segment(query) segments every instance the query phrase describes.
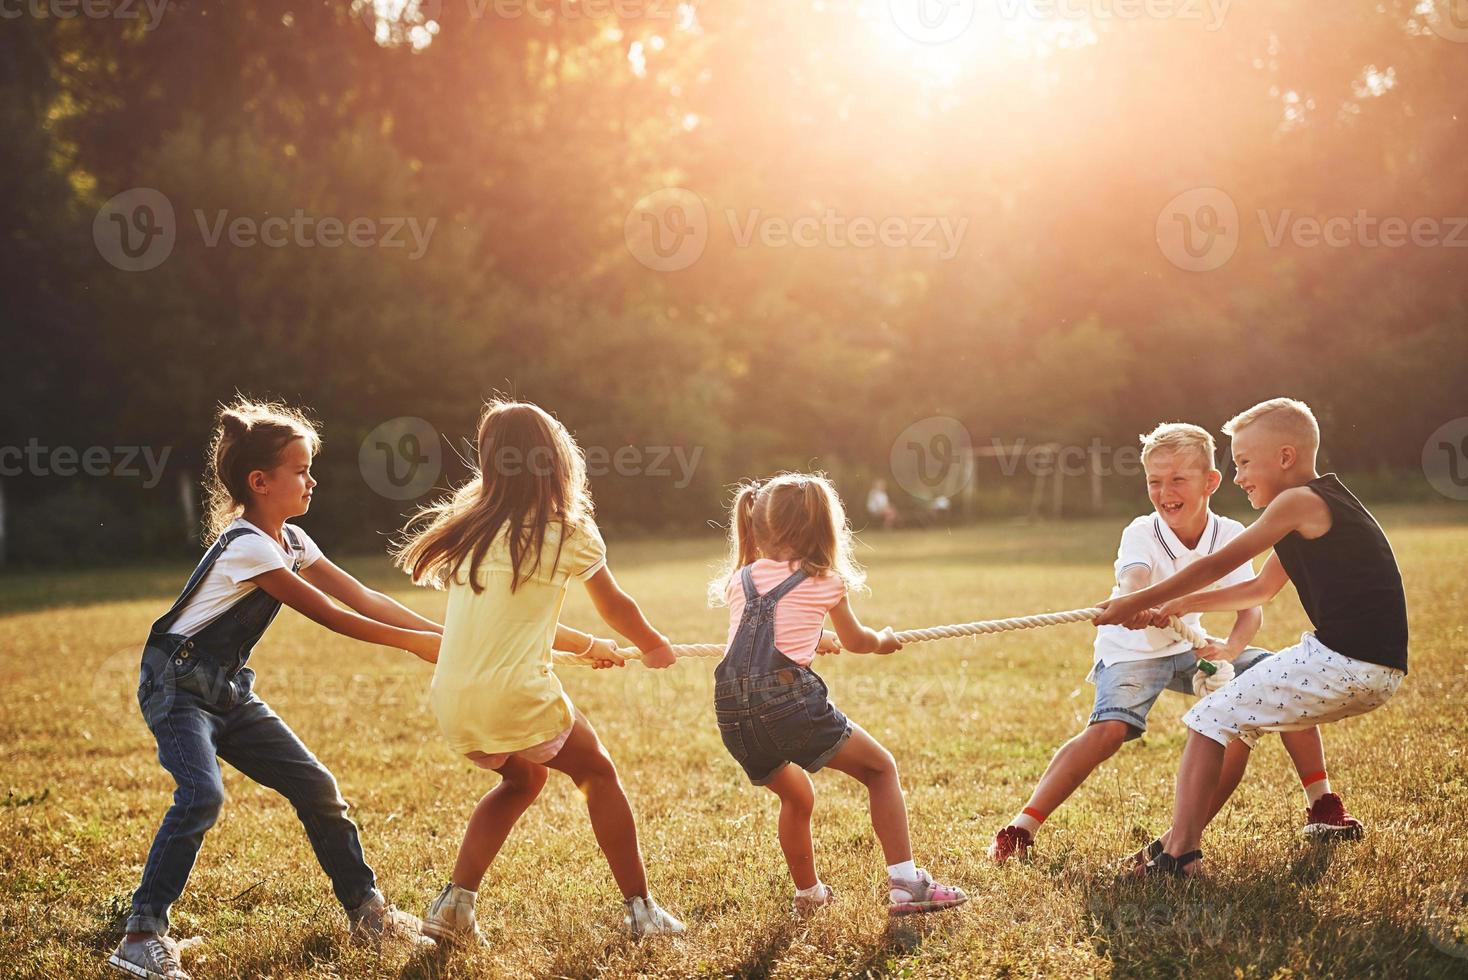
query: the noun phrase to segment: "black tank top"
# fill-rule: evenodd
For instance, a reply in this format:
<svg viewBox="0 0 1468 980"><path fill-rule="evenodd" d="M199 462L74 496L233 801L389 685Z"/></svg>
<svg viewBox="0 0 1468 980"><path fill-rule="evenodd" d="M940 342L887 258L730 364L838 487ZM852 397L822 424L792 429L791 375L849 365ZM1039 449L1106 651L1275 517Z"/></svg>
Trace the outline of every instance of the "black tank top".
<svg viewBox="0 0 1468 980"><path fill-rule="evenodd" d="M1306 539L1294 531L1276 543L1275 552L1294 585L1319 641L1331 649L1350 658L1407 671L1408 622L1402 578L1391 547L1378 522L1334 474L1325 474L1306 485L1327 503L1332 521L1329 531L1316 539Z"/></svg>

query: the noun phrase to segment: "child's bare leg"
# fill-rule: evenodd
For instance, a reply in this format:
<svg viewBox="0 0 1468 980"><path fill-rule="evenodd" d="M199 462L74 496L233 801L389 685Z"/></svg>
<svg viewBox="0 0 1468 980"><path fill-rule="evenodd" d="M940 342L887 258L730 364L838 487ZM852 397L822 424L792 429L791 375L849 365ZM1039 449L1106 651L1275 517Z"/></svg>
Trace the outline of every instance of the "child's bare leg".
<svg viewBox="0 0 1468 980"><path fill-rule="evenodd" d="M585 798L590 821L598 843L608 861L614 878L624 898L649 897L646 876L640 852L635 820L615 767L590 724L578 714L571 734L562 749L546 766L568 774Z"/></svg>
<svg viewBox="0 0 1468 980"><path fill-rule="evenodd" d="M792 764L786 764L766 786L780 798L779 829L779 841L792 878L797 888L802 890L813 888L819 881L815 868L811 824L814 801L814 789L809 777L803 770Z"/></svg>
<svg viewBox="0 0 1468 980"><path fill-rule="evenodd" d="M1197 849L1208 820L1224 762L1225 746L1195 731L1190 731L1177 778L1176 801L1172 831L1166 849L1167 854L1177 857Z"/></svg>
<svg viewBox="0 0 1468 980"><path fill-rule="evenodd" d="M1250 747L1241 739L1235 739L1225 750L1219 777L1207 814L1205 825L1213 820L1226 804L1241 781L1251 755ZM1169 830L1161 837L1165 849L1171 840L1173 831Z"/></svg>
<svg viewBox="0 0 1468 980"><path fill-rule="evenodd" d="M1281 733L1281 741L1289 755L1299 776L1309 805L1313 806L1319 797L1332 791L1326 772L1323 744L1318 727L1313 727L1305 730Z"/></svg>
<svg viewBox="0 0 1468 980"><path fill-rule="evenodd" d="M485 873L507 838L514 825L538 796L546 781L548 773L545 767L511 756L505 765L496 770L502 777L501 783L483 797L476 806L468 823L453 871L453 884L470 891L477 891Z"/></svg>
<svg viewBox="0 0 1468 980"><path fill-rule="evenodd" d="M1114 720L1103 720L1089 725L1081 732L1065 743L1055 754L1034 790L1025 808L1048 816L1072 794L1099 765L1111 757L1124 743L1129 727L1125 722Z"/></svg>
<svg viewBox="0 0 1468 980"><path fill-rule="evenodd" d="M829 766L855 778L867 787L873 828L880 843L888 866L910 861L912 856L905 803L895 763L890 753L860 727L853 724L850 738L830 761Z"/></svg>

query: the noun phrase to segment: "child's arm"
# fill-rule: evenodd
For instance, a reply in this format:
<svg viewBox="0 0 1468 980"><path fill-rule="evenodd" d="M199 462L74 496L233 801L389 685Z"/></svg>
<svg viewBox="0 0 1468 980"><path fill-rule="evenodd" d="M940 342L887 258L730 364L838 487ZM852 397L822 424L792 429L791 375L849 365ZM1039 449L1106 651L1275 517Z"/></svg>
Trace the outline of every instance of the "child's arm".
<svg viewBox="0 0 1468 980"><path fill-rule="evenodd" d="M600 639L559 623L552 646L554 650L573 654L590 660L594 668L599 669L615 666L625 666L626 660L618 654L615 641Z"/></svg>
<svg viewBox="0 0 1468 980"><path fill-rule="evenodd" d="M1195 652L1200 658L1212 661L1221 660L1233 661L1246 649L1262 625L1263 613L1261 608L1255 606L1247 609L1239 610L1228 639L1221 644L1213 643L1207 648Z"/></svg>
<svg viewBox="0 0 1468 980"><path fill-rule="evenodd" d="M322 556L301 572L301 577L328 595L338 600L361 615L385 624L410 630L443 633L443 626L417 614L389 596L368 588L353 576Z"/></svg>
<svg viewBox="0 0 1468 980"><path fill-rule="evenodd" d="M1197 592L1272 547L1288 534L1303 527L1319 528L1323 517L1325 529L1329 527L1329 508L1318 495L1303 486L1285 491L1275 498L1253 524L1216 553L1205 557L1165 580L1140 591L1099 603L1104 612L1094 620L1097 625L1128 625L1143 611L1167 601Z"/></svg>
<svg viewBox="0 0 1468 980"><path fill-rule="evenodd" d="M830 611L829 615L841 644L846 650L855 653L866 653L889 654L903 648L890 626L879 632L862 625L851 608L847 597L843 595L841 599Z"/></svg>
<svg viewBox="0 0 1468 980"><path fill-rule="evenodd" d="M635 600L620 588L608 567L604 566L585 582L588 593L598 613L606 624L618 634L629 640L643 652L642 663L651 668L665 668L676 662L676 658L670 649L668 639L654 629L644 616Z"/></svg>
<svg viewBox="0 0 1468 980"><path fill-rule="evenodd" d="M430 663L436 662L441 638L439 633L427 630L420 631L386 624L336 606L326 594L300 576L286 568L277 568L254 577L251 581L273 597L317 623L343 635L363 641L405 650Z"/></svg>
<svg viewBox="0 0 1468 980"><path fill-rule="evenodd" d="M1262 606L1274 598L1289 580L1287 574L1277 556L1272 553L1258 574L1251 580L1230 587L1193 593L1164 603L1155 613L1153 621L1156 626L1159 620L1165 623L1170 616L1180 616L1194 612L1241 611Z"/></svg>

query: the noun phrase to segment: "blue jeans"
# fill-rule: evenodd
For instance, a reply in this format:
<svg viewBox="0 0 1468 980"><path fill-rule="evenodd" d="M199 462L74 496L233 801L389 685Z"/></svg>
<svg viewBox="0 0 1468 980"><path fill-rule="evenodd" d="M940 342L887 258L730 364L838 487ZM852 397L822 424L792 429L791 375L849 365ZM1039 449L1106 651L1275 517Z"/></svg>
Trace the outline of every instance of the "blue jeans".
<svg viewBox="0 0 1468 980"><path fill-rule="evenodd" d="M292 803L323 869L332 880L336 896L346 909L357 909L375 893L375 876L365 861L355 825L346 815L348 808L332 775L268 706L252 693L235 706L222 710L208 706L196 695L182 689L172 695L166 710L154 712L148 722L158 742L159 760L177 782L174 798L150 849L142 881L134 895L126 931L167 934L169 908L183 891L206 832L214 825L225 797L219 759L223 759L250 778L281 793Z"/></svg>
<svg viewBox="0 0 1468 980"><path fill-rule="evenodd" d="M1136 661L1126 661L1095 665L1091 678L1095 686L1095 705L1088 724L1109 720L1124 721L1129 727L1126 740L1138 738L1146 732L1146 718L1162 691L1168 689L1193 696L1192 680L1197 671L1197 656L1191 651L1174 655ZM1242 673L1270 656L1269 651L1249 646L1233 662L1236 673Z"/></svg>

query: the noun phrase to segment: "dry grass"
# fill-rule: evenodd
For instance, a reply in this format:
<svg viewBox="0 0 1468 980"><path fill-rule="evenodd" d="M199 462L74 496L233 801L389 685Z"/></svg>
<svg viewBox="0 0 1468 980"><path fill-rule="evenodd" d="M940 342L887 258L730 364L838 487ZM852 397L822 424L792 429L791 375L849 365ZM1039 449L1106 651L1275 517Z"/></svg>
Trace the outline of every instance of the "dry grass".
<svg viewBox="0 0 1468 980"><path fill-rule="evenodd" d="M1374 974L1464 976L1467 961L1461 888L1468 879L1464 590L1468 528L1458 510L1386 512L1406 575L1414 630L1413 675L1389 707L1326 733L1334 783L1370 828L1365 841L1316 851L1296 837L1303 800L1278 743L1264 744L1237 798L1208 834L1212 880L1183 887L1114 882L1109 862L1165 825L1180 746L1182 697L1164 694L1146 740L1128 746L1046 824L1036 863L995 870L982 859L991 834L1023 800L1057 745L1081 726L1090 708L1088 628L1079 626L917 647L890 660L845 656L819 664L840 706L892 749L905 776L918 861L971 892L968 908L890 927L879 902L882 868L858 786L836 773L818 776L817 849L822 876L840 891L839 904L805 924L787 916L790 887L776 846L773 797L749 787L719 744L710 711L710 665L694 662L661 673L568 671L567 685L616 758L638 815L654 893L691 926L682 941L633 944L619 935L621 906L573 788L558 776L518 829L482 887L479 916L494 945L482 952L410 960L402 950L376 955L348 948L340 913L287 804L228 770L229 802L175 911L175 934L208 938L187 961L198 977L451 976L1358 976ZM132 700L139 641L183 571L0 579L0 728L7 757L0 834L0 973L49 977L98 975L172 787ZM257 652L258 689L339 776L382 886L397 903L419 912L445 879L466 814L494 779L447 752L425 703L428 670L409 657L330 635L287 610ZM867 622L919 625L1086 605L1105 591L1117 527L1102 523L869 536L872 595L857 604ZM717 542L613 542L617 575L665 632L690 640L722 636L723 612L701 606L703 585ZM376 559L346 564L433 616L443 597L409 589ZM1270 610L1262 644L1287 646L1305 625L1297 603L1284 596ZM586 597L573 592L567 622L593 625Z"/></svg>

